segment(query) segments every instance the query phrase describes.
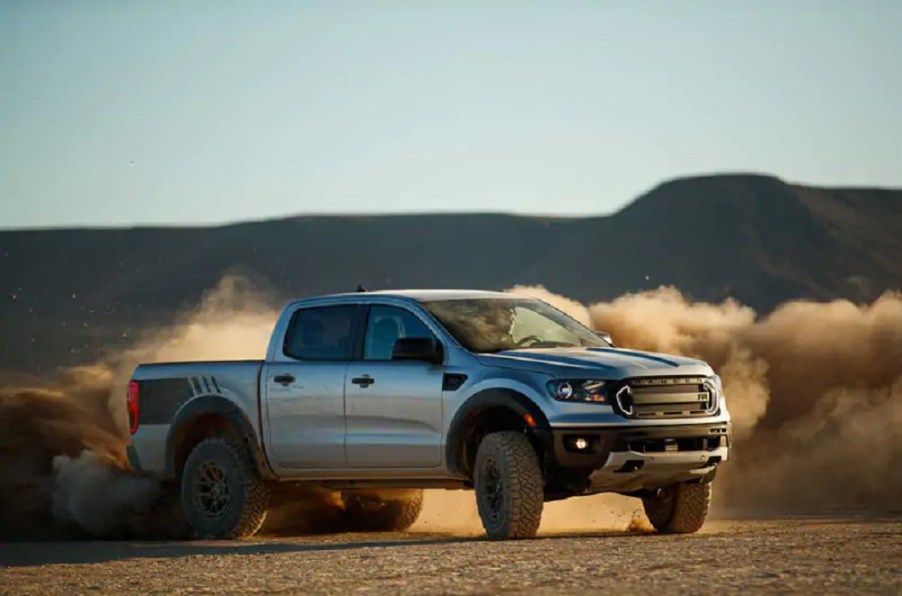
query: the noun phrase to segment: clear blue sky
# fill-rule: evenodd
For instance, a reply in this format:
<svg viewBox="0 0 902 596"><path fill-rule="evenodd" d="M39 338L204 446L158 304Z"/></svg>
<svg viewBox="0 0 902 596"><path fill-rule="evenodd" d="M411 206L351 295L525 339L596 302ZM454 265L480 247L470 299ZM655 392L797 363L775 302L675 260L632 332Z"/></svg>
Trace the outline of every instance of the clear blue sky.
<svg viewBox="0 0 902 596"><path fill-rule="evenodd" d="M321 212L497 211L562 214L609 213L666 178L709 172L754 170L809 184L902 186L902 1L844 1L482 2L163 2L159 1L57 2L3 0L0 4L0 227L211 223Z"/></svg>

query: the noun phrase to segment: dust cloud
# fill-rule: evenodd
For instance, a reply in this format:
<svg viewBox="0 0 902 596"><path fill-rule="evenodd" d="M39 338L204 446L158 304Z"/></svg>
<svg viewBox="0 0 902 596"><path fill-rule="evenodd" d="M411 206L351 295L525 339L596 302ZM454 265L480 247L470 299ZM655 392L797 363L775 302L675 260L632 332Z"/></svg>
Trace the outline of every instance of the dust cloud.
<svg viewBox="0 0 902 596"><path fill-rule="evenodd" d="M643 532L652 530L650 524L645 520L640 500L613 494L601 494L545 503L539 533L541 535L587 532L624 531ZM464 536L482 536L484 532L478 513L474 492L461 490L427 490L425 494L423 511L410 531L427 533L431 532Z"/></svg>
<svg viewBox="0 0 902 596"><path fill-rule="evenodd" d="M887 292L871 304L859 305L843 300L826 303L795 301L784 304L762 318L751 309L732 300L717 304L691 302L675 288L665 286L656 290L622 296L612 301L586 305L559 300L555 305L600 330L609 331L619 346L698 357L710 363L721 375L734 424L735 448L733 460L724 466L716 484L716 502L721 509L735 514L792 511L820 512L834 508L898 508L902 503L902 316L902 292ZM518 287L513 290L546 299L548 291L541 287Z"/></svg>
<svg viewBox="0 0 902 596"><path fill-rule="evenodd" d="M131 348L111 355L94 365L63 370L52 382L16 375L0 381L0 540L33 539L87 535L101 538L156 537L181 534L183 530L173 516L173 495L156 481L130 471L125 452L128 439L125 388L134 368L139 362L263 358L277 312L272 297L254 288L246 279L229 275L203 297L198 306L180 315L171 326L149 331Z"/></svg>
<svg viewBox="0 0 902 596"><path fill-rule="evenodd" d="M716 506L732 515L792 511L821 512L839 507L898 508L902 500L902 311L902 294L889 292L871 304L790 302L761 318L748 307L731 300L716 304L692 302L672 287L623 296L613 301L584 305L539 287L518 287L511 290L540 297L596 329L610 332L620 347L691 355L709 361L722 376L734 420L735 453L716 482ZM0 539L33 539L87 536L114 538L178 535L171 493L155 480L130 471L125 455L127 439L124 386L138 362L262 358L277 314L276 301L243 278L229 276L204 296L199 305L179 316L171 326L146 333L132 348L112 354L94 365L63 370L52 383L19 375L0 380ZM546 504L541 533L620 529L646 532L637 501L609 494ZM413 530L477 535L482 533L471 491L427 491L423 514ZM282 530L275 514L268 524L275 534ZM317 524L306 524L301 530L317 530Z"/></svg>

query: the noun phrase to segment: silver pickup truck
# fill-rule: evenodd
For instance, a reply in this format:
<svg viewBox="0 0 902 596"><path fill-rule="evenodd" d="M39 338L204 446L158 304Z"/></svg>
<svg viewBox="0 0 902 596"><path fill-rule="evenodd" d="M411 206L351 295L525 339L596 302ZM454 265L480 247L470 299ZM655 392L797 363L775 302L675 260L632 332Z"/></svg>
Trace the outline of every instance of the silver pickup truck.
<svg viewBox="0 0 902 596"><path fill-rule="evenodd" d="M730 419L719 378L707 364L695 359L616 348L606 334L598 334L540 300L502 292L413 290L340 294L300 300L286 305L277 322L264 360L139 365L129 383L127 400L132 440L128 453L133 465L177 485L187 521L197 536L231 538L253 535L263 523L270 500L288 487L315 486L339 493L347 517L366 530L402 530L414 523L422 507L422 488L475 489L480 518L490 539L529 538L537 533L545 501L609 491L641 498L648 518L659 532L695 533L705 521L717 467L728 459L731 443Z"/></svg>

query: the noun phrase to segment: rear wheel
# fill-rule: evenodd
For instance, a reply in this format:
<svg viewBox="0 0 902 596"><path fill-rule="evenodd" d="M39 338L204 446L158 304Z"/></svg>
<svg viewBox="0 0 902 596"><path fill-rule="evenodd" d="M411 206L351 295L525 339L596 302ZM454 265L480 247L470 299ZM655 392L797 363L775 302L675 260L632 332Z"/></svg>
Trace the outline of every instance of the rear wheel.
<svg viewBox="0 0 902 596"><path fill-rule="evenodd" d="M418 489L412 490L386 490L377 491L347 491L342 493L342 499L345 505L346 515L350 529L358 531L402 531L408 529L417 519L422 509L423 503L423 491Z"/></svg>
<svg viewBox="0 0 902 596"><path fill-rule="evenodd" d="M654 496L642 498L645 512L649 520L656 530L663 533L695 533L703 526L710 506L712 489L712 483L682 483L659 489Z"/></svg>
<svg viewBox="0 0 902 596"><path fill-rule="evenodd" d="M544 501L543 478L536 453L526 436L522 432L505 431L488 434L481 442L476 456L474 480L479 514L488 537L492 539L506 539L529 538L535 536L540 524Z"/></svg>
<svg viewBox="0 0 902 596"><path fill-rule="evenodd" d="M191 452L184 465L181 486L181 500L186 519L196 536L203 538L230 539L252 536L263 523L267 508L267 492L265 484L259 476L244 445L237 438L223 437L212 437L199 442Z"/></svg>

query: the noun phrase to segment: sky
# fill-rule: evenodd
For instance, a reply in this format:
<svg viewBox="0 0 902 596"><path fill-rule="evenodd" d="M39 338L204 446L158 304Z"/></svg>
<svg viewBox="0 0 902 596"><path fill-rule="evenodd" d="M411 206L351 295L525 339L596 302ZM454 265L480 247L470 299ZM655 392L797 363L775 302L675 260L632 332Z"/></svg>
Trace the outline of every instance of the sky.
<svg viewBox="0 0 902 596"><path fill-rule="evenodd" d="M760 172L811 185L902 187L902 2L891 0L535 2L434 1L374 2L83 1L0 0L0 228L210 224L299 214L476 211L566 215L609 214L666 179L721 172Z"/></svg>

